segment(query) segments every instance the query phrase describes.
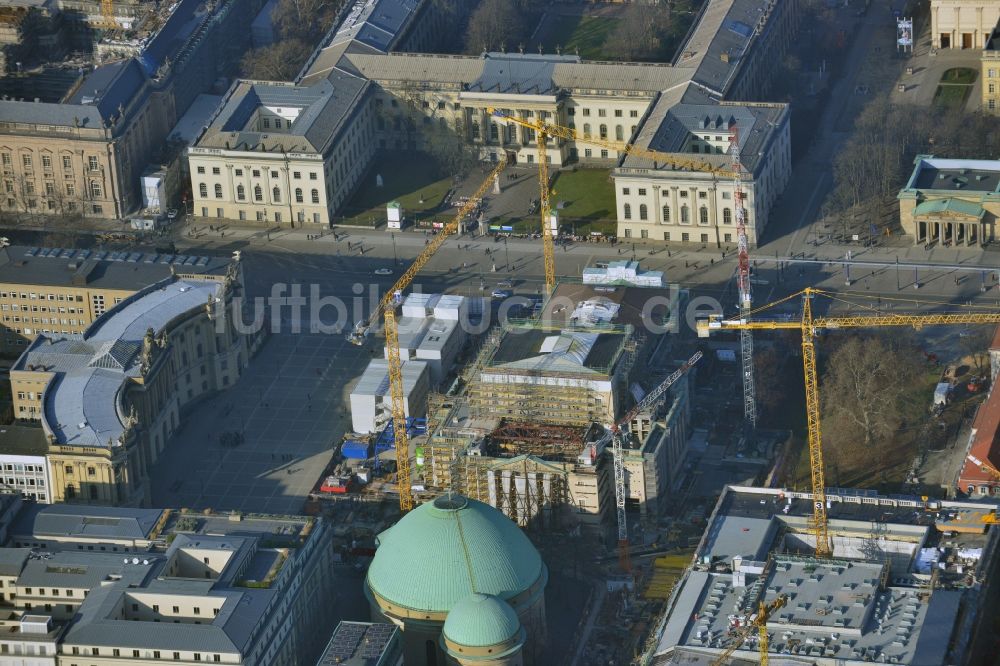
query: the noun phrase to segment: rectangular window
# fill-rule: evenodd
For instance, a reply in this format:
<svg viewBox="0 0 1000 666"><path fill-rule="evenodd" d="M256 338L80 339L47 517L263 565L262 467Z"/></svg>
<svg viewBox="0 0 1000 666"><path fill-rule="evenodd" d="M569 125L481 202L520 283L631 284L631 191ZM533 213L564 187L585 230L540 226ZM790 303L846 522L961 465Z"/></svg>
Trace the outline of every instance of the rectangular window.
<svg viewBox="0 0 1000 666"><path fill-rule="evenodd" d="M97 171L99 166L98 159L96 156L88 156L88 166L89 170L93 171Z"/></svg>
<svg viewBox="0 0 1000 666"><path fill-rule="evenodd" d="M645 188L639 188L638 191L639 196L646 196L647 194L647 189Z"/></svg>
<svg viewBox="0 0 1000 666"><path fill-rule="evenodd" d="M197 173L200 174L205 174L205 167L203 166L198 166L197 169Z"/></svg>
<svg viewBox="0 0 1000 666"><path fill-rule="evenodd" d="M220 168L218 167L213 167L212 170L213 175L220 175Z"/></svg>
<svg viewBox="0 0 1000 666"><path fill-rule="evenodd" d="M63 156L62 159L62 165L64 169L71 169L72 165L71 157L69 156Z"/></svg>
<svg viewBox="0 0 1000 666"><path fill-rule="evenodd" d="M52 165L51 160L51 155L44 154L41 156L43 169L51 169Z"/></svg>
<svg viewBox="0 0 1000 666"><path fill-rule="evenodd" d="M234 175L238 177L242 177L243 175L243 170L238 168L234 170Z"/></svg>
<svg viewBox="0 0 1000 666"><path fill-rule="evenodd" d="M32 157L29 155L22 155L22 161L23 165L26 169L30 169L32 166Z"/></svg>

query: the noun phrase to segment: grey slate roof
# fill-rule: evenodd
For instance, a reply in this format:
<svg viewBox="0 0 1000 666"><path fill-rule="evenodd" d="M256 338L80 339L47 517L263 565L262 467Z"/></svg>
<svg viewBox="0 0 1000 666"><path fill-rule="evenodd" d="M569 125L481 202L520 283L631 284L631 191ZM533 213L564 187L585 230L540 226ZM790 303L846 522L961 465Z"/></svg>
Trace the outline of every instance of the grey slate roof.
<svg viewBox="0 0 1000 666"><path fill-rule="evenodd" d="M302 85L249 81L238 81L231 89L222 108L202 137L196 142L196 146L240 150L325 153L348 120L370 83L343 71L336 70L311 85ZM264 106L297 107L302 109L289 131L259 132L246 127L257 108Z"/></svg>
<svg viewBox="0 0 1000 666"><path fill-rule="evenodd" d="M685 82L688 74L664 64L584 62L574 55L490 53L479 56L463 56L403 53L379 54L347 52L338 62L318 61L309 77L324 73L324 67L338 67L368 79L386 81L410 80L414 81L457 85L470 92L520 92L524 94L553 94L561 89L588 89L656 92Z"/></svg>
<svg viewBox="0 0 1000 666"><path fill-rule="evenodd" d="M38 285L66 287L72 286L136 291L171 276L171 264L163 262L167 256L154 253L136 254L135 261L130 261L131 255L123 259L119 253L96 252L88 250L10 246L0 249L0 284ZM192 273L222 274L229 259L214 257L201 257L194 263L175 266L179 273Z"/></svg>
<svg viewBox="0 0 1000 666"><path fill-rule="evenodd" d="M0 426L0 453L14 455L30 455L43 456L48 452L48 444L44 431L39 424L27 425L12 424Z"/></svg>
<svg viewBox="0 0 1000 666"><path fill-rule="evenodd" d="M151 509L73 505L65 504L25 504L10 529L13 536L43 539L54 537L66 538L73 537L88 539L133 539L142 540L147 538L163 513L163 509Z"/></svg>
<svg viewBox="0 0 1000 666"><path fill-rule="evenodd" d="M0 548L0 576L16 576L20 574L31 552L31 548Z"/></svg>
<svg viewBox="0 0 1000 666"><path fill-rule="evenodd" d="M636 144L667 153L678 153L678 157L686 160L704 162L720 167L726 167L732 162L729 153L705 155L682 152L690 135L728 135L731 122L735 121L739 130L741 161L745 173L754 173L760 164L769 142L774 136L774 129L787 120L788 108L786 104L758 104L747 106L738 103L702 104L675 103L670 99L660 99L650 113L636 140ZM653 168L653 160L629 154L622 162L620 166L629 167ZM661 163L658 168L665 171L672 168Z"/></svg>

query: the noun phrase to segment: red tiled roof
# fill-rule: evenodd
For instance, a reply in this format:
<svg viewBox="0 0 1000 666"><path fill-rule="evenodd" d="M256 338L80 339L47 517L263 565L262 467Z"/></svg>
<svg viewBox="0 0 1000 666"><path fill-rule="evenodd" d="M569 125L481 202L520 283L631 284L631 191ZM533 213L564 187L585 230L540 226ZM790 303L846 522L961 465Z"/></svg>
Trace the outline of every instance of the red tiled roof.
<svg viewBox="0 0 1000 666"><path fill-rule="evenodd" d="M991 391L987 398L978 409L973 425L974 433L970 453L979 459L989 463L995 468L1000 468L1000 408L1000 389ZM969 484L983 485L1000 485L1000 480L988 471L984 471L977 465L966 458L958 482L963 490Z"/></svg>
<svg viewBox="0 0 1000 666"><path fill-rule="evenodd" d="M1000 351L1000 326L998 326L996 330L992 341L989 348L992 351Z"/></svg>

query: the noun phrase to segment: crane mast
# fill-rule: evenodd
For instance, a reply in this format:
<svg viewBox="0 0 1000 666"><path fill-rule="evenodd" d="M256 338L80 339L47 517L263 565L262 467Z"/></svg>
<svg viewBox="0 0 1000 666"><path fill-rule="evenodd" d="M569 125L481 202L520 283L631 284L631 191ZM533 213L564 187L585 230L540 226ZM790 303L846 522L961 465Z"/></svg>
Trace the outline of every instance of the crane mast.
<svg viewBox="0 0 1000 666"><path fill-rule="evenodd" d="M547 154L547 145L548 134L543 125L539 125L534 131L536 136L539 164L540 205L543 246L543 253L546 293L551 295L555 287L555 266L554 235L558 231L552 228L549 178ZM521 132L528 131L530 128L522 127Z"/></svg>
<svg viewBox="0 0 1000 666"><path fill-rule="evenodd" d="M702 352L697 351L694 355L640 401L620 419L610 427L612 438L616 506L617 512L619 556L621 567L626 573L631 571L628 540L625 488L624 457L624 439L628 432L621 430L622 426L627 427L635 417L655 404L677 380L702 358Z"/></svg>
<svg viewBox="0 0 1000 666"><path fill-rule="evenodd" d="M736 220L738 247L738 262L737 281L740 313L743 318L748 317L751 307L751 295L749 249L746 227L746 213L742 183L742 170L738 126L734 120L730 128L730 152L732 159L732 169L734 189L734 207ZM754 380L753 349L753 339L751 330L743 329L740 333L744 402L744 414L746 424L751 431L756 427L757 416Z"/></svg>
<svg viewBox="0 0 1000 666"><path fill-rule="evenodd" d="M369 333L371 326L380 316L384 318L385 337L387 350L391 405L400 509L405 513L414 507L412 489L408 434L406 428L406 406L395 307L402 298L403 291L410 285L417 274L429 261L450 236L458 230L464 217L472 212L506 165L506 155L501 155L498 162L476 191L416 258L403 274L382 298L370 316L365 320L359 321L347 338L352 344L361 345Z"/></svg>

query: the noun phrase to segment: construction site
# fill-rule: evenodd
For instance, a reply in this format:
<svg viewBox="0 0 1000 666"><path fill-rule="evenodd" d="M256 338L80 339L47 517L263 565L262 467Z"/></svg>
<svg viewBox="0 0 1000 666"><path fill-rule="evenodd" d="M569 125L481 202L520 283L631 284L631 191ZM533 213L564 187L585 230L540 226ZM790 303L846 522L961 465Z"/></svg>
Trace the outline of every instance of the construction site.
<svg viewBox="0 0 1000 666"><path fill-rule="evenodd" d="M938 664L967 663L976 626L995 591L997 532L988 528L997 518L992 508L971 502L927 501L917 497L885 497L871 491L832 489L826 494L832 551L827 557L817 557L810 523L814 494L770 489L732 486L723 493L695 553L693 563L671 595L668 610L658 628L654 664L713 664L737 657L753 660L780 659L781 663L824 664Z"/></svg>

